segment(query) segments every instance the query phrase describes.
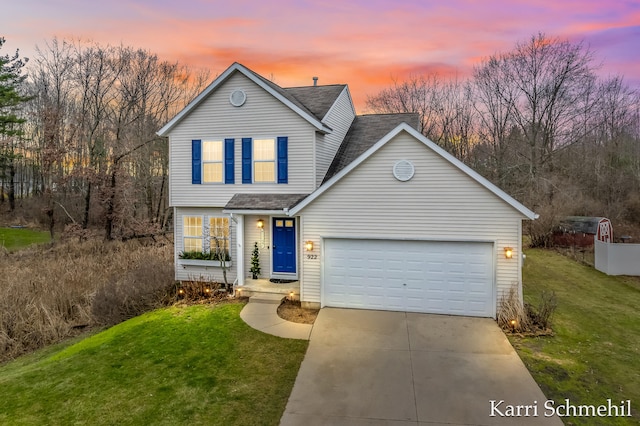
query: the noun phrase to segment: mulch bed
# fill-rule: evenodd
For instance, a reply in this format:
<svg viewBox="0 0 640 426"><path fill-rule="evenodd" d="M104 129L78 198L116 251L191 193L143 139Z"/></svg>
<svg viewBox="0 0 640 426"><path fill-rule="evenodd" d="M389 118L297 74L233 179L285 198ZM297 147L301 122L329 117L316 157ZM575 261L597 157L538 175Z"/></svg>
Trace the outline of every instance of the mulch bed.
<svg viewBox="0 0 640 426"><path fill-rule="evenodd" d="M286 297L278 308L277 311L278 316L288 321L305 324L313 324L318 314L319 310L317 309L306 309L301 307L300 301L290 300Z"/></svg>

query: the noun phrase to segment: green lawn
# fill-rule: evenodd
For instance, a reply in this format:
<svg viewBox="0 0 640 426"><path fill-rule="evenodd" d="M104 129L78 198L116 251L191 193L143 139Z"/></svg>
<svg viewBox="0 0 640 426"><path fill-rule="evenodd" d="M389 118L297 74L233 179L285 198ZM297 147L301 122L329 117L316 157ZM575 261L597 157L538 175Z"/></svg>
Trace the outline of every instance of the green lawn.
<svg viewBox="0 0 640 426"><path fill-rule="evenodd" d="M0 247L3 247L10 251L16 250L28 246L32 244L45 243L50 241L50 236L49 232L40 231L24 228L0 228Z"/></svg>
<svg viewBox="0 0 640 426"><path fill-rule="evenodd" d="M523 273L525 301L537 304L542 291L556 291L558 307L553 320L554 337L526 338L510 338L519 354L548 398L554 400L557 405L568 399L575 405L601 405L611 398L613 404L620 404L620 400L631 400L633 418L564 418L565 423L580 424L640 424L640 279L608 276L551 251L541 250L528 250Z"/></svg>
<svg viewBox="0 0 640 426"><path fill-rule="evenodd" d="M205 305L162 309L133 319L75 343L47 349L0 367L0 424L25 425L47 424L172 425L278 425L307 346L307 341L284 339L261 333L247 326L238 316L243 304L227 304L216 307Z"/></svg>

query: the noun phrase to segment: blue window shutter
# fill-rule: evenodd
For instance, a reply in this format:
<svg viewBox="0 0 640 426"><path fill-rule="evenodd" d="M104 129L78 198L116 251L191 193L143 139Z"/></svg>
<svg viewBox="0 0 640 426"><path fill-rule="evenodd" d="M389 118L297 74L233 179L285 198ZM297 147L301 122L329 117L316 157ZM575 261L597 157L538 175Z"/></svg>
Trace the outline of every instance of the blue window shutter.
<svg viewBox="0 0 640 426"><path fill-rule="evenodd" d="M224 140L225 170L225 184L235 184L234 167L234 138L229 138Z"/></svg>
<svg viewBox="0 0 640 426"><path fill-rule="evenodd" d="M202 144L201 140L192 140L192 184L201 184L202 182L201 176L202 172Z"/></svg>
<svg viewBox="0 0 640 426"><path fill-rule="evenodd" d="M242 184L252 183L252 138L242 138Z"/></svg>
<svg viewBox="0 0 640 426"><path fill-rule="evenodd" d="M277 149L278 161L277 165L278 175L278 183L288 183L288 137L277 137Z"/></svg>

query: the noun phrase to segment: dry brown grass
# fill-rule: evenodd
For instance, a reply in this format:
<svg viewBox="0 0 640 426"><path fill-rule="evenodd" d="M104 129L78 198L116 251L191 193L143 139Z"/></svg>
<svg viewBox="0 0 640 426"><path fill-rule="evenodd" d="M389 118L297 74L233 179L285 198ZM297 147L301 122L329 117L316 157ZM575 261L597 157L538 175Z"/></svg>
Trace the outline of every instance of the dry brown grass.
<svg viewBox="0 0 640 426"><path fill-rule="evenodd" d="M158 306L163 302L174 285L173 252L171 245L146 245L138 241L120 242L105 242L100 239L81 242L61 242L54 246L34 247L13 253L0 253L0 362L69 337L88 327L114 324Z"/></svg>
<svg viewBox="0 0 640 426"><path fill-rule="evenodd" d="M551 325L551 320L557 307L557 299L554 292L543 292L537 306L527 303L521 304L516 286L512 286L508 292L503 294L501 298L497 316L498 325L504 330L509 332L530 335L543 335L552 334Z"/></svg>
<svg viewBox="0 0 640 426"><path fill-rule="evenodd" d="M522 304L516 287L515 285L510 288L509 292L503 294L500 299L497 320L498 324L502 329L517 332L528 330L530 326L528 317L523 304Z"/></svg>

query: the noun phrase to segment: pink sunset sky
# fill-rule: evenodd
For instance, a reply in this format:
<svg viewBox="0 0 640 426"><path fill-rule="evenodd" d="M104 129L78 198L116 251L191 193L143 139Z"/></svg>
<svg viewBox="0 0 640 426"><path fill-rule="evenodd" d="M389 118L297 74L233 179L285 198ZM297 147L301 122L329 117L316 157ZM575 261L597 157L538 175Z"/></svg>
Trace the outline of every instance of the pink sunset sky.
<svg viewBox="0 0 640 426"><path fill-rule="evenodd" d="M12 53L19 47L22 56L34 56L35 47L54 37L90 40L103 44L123 44L157 53L163 59L182 62L196 68L208 68L214 77L236 60L284 87L310 85L314 76L318 76L320 84L348 83L359 113L365 111L366 97L409 75L433 71L467 77L474 65L491 54L511 49L516 42L525 40L538 32L587 44L595 52L595 62L603 64L598 71L604 76L622 74L629 85L640 88L640 0L517 0L511 1L481 0L346 0L342 1L310 0L261 1L247 0L220 1L116 0L98 2L83 0L15 0L3 5L0 16L0 35L8 39L0 54Z"/></svg>

